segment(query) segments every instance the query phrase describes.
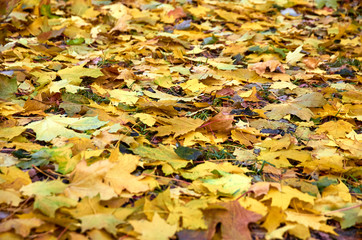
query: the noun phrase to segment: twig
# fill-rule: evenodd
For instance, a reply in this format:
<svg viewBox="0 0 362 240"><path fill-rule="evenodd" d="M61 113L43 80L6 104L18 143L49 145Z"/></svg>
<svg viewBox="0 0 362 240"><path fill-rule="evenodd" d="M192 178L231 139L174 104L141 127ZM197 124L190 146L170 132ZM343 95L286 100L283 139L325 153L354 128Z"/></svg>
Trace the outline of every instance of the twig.
<svg viewBox="0 0 362 240"><path fill-rule="evenodd" d="M70 178L68 176L61 174L58 173L50 169L45 170L46 172L53 175L57 175L57 176L65 178Z"/></svg>
<svg viewBox="0 0 362 240"><path fill-rule="evenodd" d="M29 197L16 209L9 215L3 220L5 221L10 218L14 215L27 204L32 197L31 195L30 197Z"/></svg>
<svg viewBox="0 0 362 240"><path fill-rule="evenodd" d="M56 178L43 171L34 165L31 166L38 171L39 172L40 172L46 176L52 179L52 180L56 180Z"/></svg>
<svg viewBox="0 0 362 240"><path fill-rule="evenodd" d="M62 239L61 238L66 232L70 226L70 224L68 224L62 231L58 236L57 239L58 240Z"/></svg>
<svg viewBox="0 0 362 240"><path fill-rule="evenodd" d="M348 207L335 210L324 213L322 214L325 215L329 215L336 212L340 212L349 210L354 208L358 208L358 207L362 206L362 202L361 204L356 204L358 205Z"/></svg>
<svg viewBox="0 0 362 240"><path fill-rule="evenodd" d="M10 153L10 154L14 152L15 150L16 152L16 149L8 148L3 148L5 149L1 149L0 152L3 153Z"/></svg>
<svg viewBox="0 0 362 240"><path fill-rule="evenodd" d="M243 197L247 194L253 192L251 191L247 191L244 193L235 200L237 201Z"/></svg>

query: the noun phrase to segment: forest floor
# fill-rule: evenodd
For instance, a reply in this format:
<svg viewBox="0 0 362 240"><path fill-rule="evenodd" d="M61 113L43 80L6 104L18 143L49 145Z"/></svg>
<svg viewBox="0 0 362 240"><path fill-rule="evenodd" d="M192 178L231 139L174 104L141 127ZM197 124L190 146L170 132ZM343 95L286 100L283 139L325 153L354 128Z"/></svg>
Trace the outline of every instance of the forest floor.
<svg viewBox="0 0 362 240"><path fill-rule="evenodd" d="M0 239L140 239L144 240L191 239L357 239L361 237L362 209L362 146L361 3L357 0L242 0L238 1L188 0L161 1L135 0L114 1L100 0L9 0L0 3Z"/></svg>

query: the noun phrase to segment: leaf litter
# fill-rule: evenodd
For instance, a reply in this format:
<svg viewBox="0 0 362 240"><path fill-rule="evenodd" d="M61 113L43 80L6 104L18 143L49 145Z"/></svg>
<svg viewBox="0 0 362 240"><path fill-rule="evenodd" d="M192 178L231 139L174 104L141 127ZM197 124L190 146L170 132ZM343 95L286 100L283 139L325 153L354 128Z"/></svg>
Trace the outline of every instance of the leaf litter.
<svg viewBox="0 0 362 240"><path fill-rule="evenodd" d="M211 1L207 0L193 1L65 1L12 0L0 2L0 191L0 239L239 239L344 239L360 237L362 220L361 187L362 146L361 125L361 7L358 1L309 0L287 1Z"/></svg>

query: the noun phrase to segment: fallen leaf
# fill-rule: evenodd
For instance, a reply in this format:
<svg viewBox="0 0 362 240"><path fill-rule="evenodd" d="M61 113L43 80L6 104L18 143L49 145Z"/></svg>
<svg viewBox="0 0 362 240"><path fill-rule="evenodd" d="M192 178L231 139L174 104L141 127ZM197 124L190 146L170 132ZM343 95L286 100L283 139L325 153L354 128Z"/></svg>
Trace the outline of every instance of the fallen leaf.
<svg viewBox="0 0 362 240"><path fill-rule="evenodd" d="M32 228L36 228L40 226L44 223L42 220L35 218L30 218L26 219L11 219L7 221L0 224L0 232L5 232L14 229L16 234L18 234L24 238L28 236L29 235Z"/></svg>
<svg viewBox="0 0 362 240"><path fill-rule="evenodd" d="M74 207L77 205L77 201L72 199L67 198L62 196L41 196L41 195L36 197L34 204L34 209L39 209L41 212L50 217L54 217L55 215L56 210L62 207Z"/></svg>
<svg viewBox="0 0 362 240"><path fill-rule="evenodd" d="M302 59L302 58L306 55L301 53L303 45L301 45L292 52L288 52L287 56L286 57L286 62L291 65L294 65Z"/></svg>
<svg viewBox="0 0 362 240"><path fill-rule="evenodd" d="M158 117L157 120L159 123L163 124L163 126L153 127L149 129L152 131L158 131L157 136L163 136L168 135L174 133L174 137L176 137L187 133L193 131L199 127L200 127L203 122L202 120L197 118L197 119L181 117L175 117L171 119L164 118Z"/></svg>
<svg viewBox="0 0 362 240"><path fill-rule="evenodd" d="M317 133L324 133L324 132L330 135L335 138L342 138L346 137L346 133L348 133L352 131L353 125L343 120L339 120L335 122L334 123L333 121L327 122L319 126L319 127L316 132Z"/></svg>
<svg viewBox="0 0 362 240"><path fill-rule="evenodd" d="M53 194L62 193L67 186L68 185L64 184L61 180L53 180L55 181L50 181L46 182L40 181L32 183L22 187L20 190L26 195L29 196L35 195L36 196L48 196Z"/></svg>
<svg viewBox="0 0 362 240"><path fill-rule="evenodd" d="M306 203L314 204L314 199L316 198L309 195L310 194L303 193L296 189L288 186L282 186L281 190L280 191L274 188L271 188L268 193L268 194L263 197L262 201L271 200L271 206L277 207L283 209L281 210L286 210L290 204L290 202L293 198L297 199Z"/></svg>
<svg viewBox="0 0 362 240"><path fill-rule="evenodd" d="M247 240L252 239L250 232L248 228L249 223L258 221L262 216L258 214L249 211L240 206L240 204L236 201L228 201L230 202L221 203L208 208L206 211L206 219L209 223L209 227L207 233L207 239L211 239L215 233L217 224L221 223L221 231L222 239L234 239Z"/></svg>
<svg viewBox="0 0 362 240"><path fill-rule="evenodd" d="M274 120L279 120L287 115L291 114L296 116L305 121L309 121L314 115L312 111L305 107L294 103L286 103L282 104L272 104L268 105L262 109L267 111L272 110L269 112L265 113L265 114L269 119Z"/></svg>
<svg viewBox="0 0 362 240"><path fill-rule="evenodd" d="M168 224L165 220L160 217L158 213L155 213L152 219L152 221L141 220L139 221L135 220L131 220L130 222L134 229L134 230L140 234L139 239L144 240L167 240L175 234L177 227L177 225L172 225Z"/></svg>
<svg viewBox="0 0 362 240"><path fill-rule="evenodd" d="M22 198L21 200L20 195L17 191L10 189L6 189L8 190L0 190L0 203L5 203L9 205L17 207L17 205L18 207L21 201L22 203Z"/></svg>
<svg viewBox="0 0 362 240"><path fill-rule="evenodd" d="M93 215L89 215L81 217L80 218L81 222L82 232L93 229L104 229L115 236L117 234L117 230L116 226L121 223L122 223L122 221L117 219L116 217L110 214L91 214Z"/></svg>
<svg viewBox="0 0 362 240"><path fill-rule="evenodd" d="M279 71L283 73L285 73L285 70L282 64L277 60L268 60L270 61L255 63L257 64L251 65L247 68L254 71L258 74L261 75L267 71L267 69L271 72Z"/></svg>

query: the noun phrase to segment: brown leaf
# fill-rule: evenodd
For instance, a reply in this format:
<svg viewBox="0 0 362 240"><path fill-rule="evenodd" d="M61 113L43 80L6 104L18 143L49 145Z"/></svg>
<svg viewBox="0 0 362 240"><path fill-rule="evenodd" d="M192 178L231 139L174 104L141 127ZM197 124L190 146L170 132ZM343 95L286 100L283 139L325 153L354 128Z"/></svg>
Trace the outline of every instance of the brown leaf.
<svg viewBox="0 0 362 240"><path fill-rule="evenodd" d="M63 33L65 29L66 28L62 28L58 30L53 30L45 32L42 33L37 36L38 40L41 42L45 42L45 41L50 39L53 38L57 37Z"/></svg>
<svg viewBox="0 0 362 240"><path fill-rule="evenodd" d="M172 16L176 19L185 17L187 16L185 12L184 13L183 8L179 7L177 8L175 8L175 9L168 12L168 16Z"/></svg>
<svg viewBox="0 0 362 240"><path fill-rule="evenodd" d="M250 232L248 228L248 224L254 222L258 221L262 216L253 212L247 210L240 205L238 201L232 201L228 202L222 203L214 205L205 211L205 217L209 224L207 239L212 239L216 231L216 226L221 222L221 234L223 240L248 240L252 239Z"/></svg>
<svg viewBox="0 0 362 240"><path fill-rule="evenodd" d="M260 62L255 64L248 67L250 70L254 70L257 74L261 75L267 71L267 69L271 72L279 71L283 73L285 73L285 70L282 64L277 60L269 60L265 62Z"/></svg>
<svg viewBox="0 0 362 240"><path fill-rule="evenodd" d="M234 116L229 114L225 112L220 112L209 120L209 121L202 125L204 127L212 131L222 132L229 133L233 127L232 122L233 124L234 119Z"/></svg>
<svg viewBox="0 0 362 240"><path fill-rule="evenodd" d="M305 57L302 61L307 67L311 69L315 69L318 65L320 61L318 58L308 57L306 59Z"/></svg>

